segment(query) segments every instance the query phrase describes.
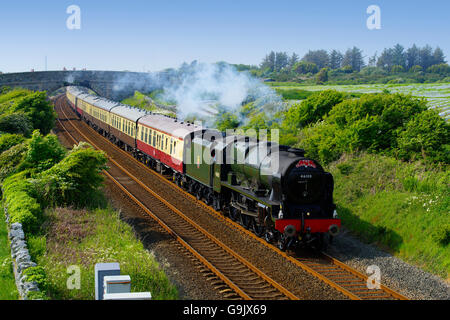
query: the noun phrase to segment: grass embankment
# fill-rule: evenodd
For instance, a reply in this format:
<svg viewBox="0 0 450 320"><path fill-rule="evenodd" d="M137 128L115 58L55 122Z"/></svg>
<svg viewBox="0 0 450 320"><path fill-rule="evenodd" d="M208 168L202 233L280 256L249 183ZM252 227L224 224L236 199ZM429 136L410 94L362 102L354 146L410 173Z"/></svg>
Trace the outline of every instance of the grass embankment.
<svg viewBox="0 0 450 320"><path fill-rule="evenodd" d="M355 233L364 240L371 243L375 242L406 261L417 265L448 280L450 272L450 191L449 187L450 175L449 170L427 169L421 162L405 163L393 158L372 154L345 155L339 160L328 166L335 179L335 201L338 206L338 212L345 227Z"/></svg>
<svg viewBox="0 0 450 320"><path fill-rule="evenodd" d="M18 294L17 289L15 284L15 280L12 268L12 264L9 245L6 222L5 222L3 214L0 218L0 300L18 300ZM4 211L2 206L0 206L0 210Z"/></svg>
<svg viewBox="0 0 450 320"><path fill-rule="evenodd" d="M52 299L68 299L87 300L94 299L95 286L94 275L94 268L96 263L118 262L121 268L121 273L130 275L132 282L132 292L151 291L153 299L178 299L177 289L171 284L151 253L144 248L141 242L137 240L131 227L120 219L119 214L111 208L88 210L76 210L63 208L45 210L45 222L40 233L48 236L33 237L30 242L30 250L38 264L43 267L47 276L47 294ZM70 266L76 266L80 268L80 289L68 289L66 283L70 275L67 271Z"/></svg>
<svg viewBox="0 0 450 320"><path fill-rule="evenodd" d="M158 95L162 92L157 90L149 94L144 94L136 90L133 96L125 99L121 102L124 104L136 107L143 110L151 111L155 113L165 114L172 117L176 117L176 115L173 111L167 110L170 108L173 108L173 106L164 101L158 99ZM165 109L166 106L168 109Z"/></svg>

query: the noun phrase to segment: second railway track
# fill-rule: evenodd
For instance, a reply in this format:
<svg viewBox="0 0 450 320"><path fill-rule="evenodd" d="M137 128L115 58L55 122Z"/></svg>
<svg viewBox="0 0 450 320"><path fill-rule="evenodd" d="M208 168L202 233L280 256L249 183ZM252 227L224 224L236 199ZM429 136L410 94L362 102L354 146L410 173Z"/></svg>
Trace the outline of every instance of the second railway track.
<svg viewBox="0 0 450 320"><path fill-rule="evenodd" d="M100 145L99 149L107 149L111 160L120 158L126 156L130 160L126 164L127 169L133 173L141 175L143 170L161 183L157 185L149 183L148 184L157 190L150 190L145 183L141 182L141 186L150 194L156 195L160 194L169 193L173 196L180 197L184 202L188 202L195 207L200 208L215 216L233 230L246 234L303 270L326 283L346 296L351 299L357 300L362 299L399 299L403 300L407 298L383 285L378 289L368 289L367 283L368 277L363 274L333 258L321 253L312 258L303 257L301 258L290 255L277 249L230 219L222 215L169 181L161 175L155 172L134 158L129 154L111 143L105 138L96 133L84 123L78 121L75 114L70 108L66 108L65 97L60 97L57 101L57 109L70 124L76 134L83 136L79 139L92 143L89 138L80 131L71 121L75 119L81 127L88 130L96 136L96 143ZM174 205L170 204L172 210L180 211L179 203ZM270 293L267 298L271 299L279 297ZM263 299L263 296L256 295L256 299ZM70 118L65 114L64 109L70 114ZM135 178L134 182L139 184L138 180ZM297 298L294 294L289 298ZM289 297L289 294L284 294L284 297ZM245 297L241 293L240 297ZM211 248L212 253L215 249ZM227 248L232 252L231 248ZM204 229L199 226L204 232Z"/></svg>

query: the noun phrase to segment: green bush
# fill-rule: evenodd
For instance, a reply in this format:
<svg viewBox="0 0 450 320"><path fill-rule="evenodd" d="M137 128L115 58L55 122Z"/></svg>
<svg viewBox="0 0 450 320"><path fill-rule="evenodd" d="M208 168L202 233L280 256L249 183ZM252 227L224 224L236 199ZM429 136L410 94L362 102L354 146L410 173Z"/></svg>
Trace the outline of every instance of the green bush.
<svg viewBox="0 0 450 320"><path fill-rule="evenodd" d="M437 111L431 110L427 110L414 116L406 125L404 130L400 132L398 139L398 148L399 156L406 160L421 158L430 160L434 162L439 162L450 163L450 125L443 119L439 115Z"/></svg>
<svg viewBox="0 0 450 320"><path fill-rule="evenodd" d="M236 115L232 113L226 112L222 112L220 115L216 116L215 127L216 128L220 131L224 132L228 129L234 129L238 127L239 125L239 121Z"/></svg>
<svg viewBox="0 0 450 320"><path fill-rule="evenodd" d="M426 71L429 73L433 73L443 75L445 76L450 74L450 67L448 64L444 63L440 64L438 64L430 66Z"/></svg>
<svg viewBox="0 0 450 320"><path fill-rule="evenodd" d="M22 143L25 139L22 135L12 134L4 134L0 136L0 153L2 153L7 150L14 146Z"/></svg>
<svg viewBox="0 0 450 320"><path fill-rule="evenodd" d="M33 129L32 124L29 118L25 114L21 113L13 113L11 114L4 114L0 116L0 131L9 133L20 134L28 137L31 133Z"/></svg>
<svg viewBox="0 0 450 320"><path fill-rule="evenodd" d="M35 266L37 267L31 267L27 269L25 269L23 273L26 277L27 281L32 282L36 282L38 286L42 293L46 292L48 286L48 282L45 270L44 268L40 266Z"/></svg>
<svg viewBox="0 0 450 320"><path fill-rule="evenodd" d="M397 73L404 72L405 70L403 66L399 65L394 65L393 67L392 65L391 72L393 73Z"/></svg>
<svg viewBox="0 0 450 320"><path fill-rule="evenodd" d="M41 136L39 130L35 130L29 143L28 151L21 169L32 168L38 171L43 171L50 168L55 164L62 160L66 153L66 149L59 143L58 138L54 135Z"/></svg>
<svg viewBox="0 0 450 320"><path fill-rule="evenodd" d="M342 102L345 97L344 93L334 90L326 90L313 94L299 104L295 104L287 111L282 127L289 130L302 128L323 118L336 105Z"/></svg>
<svg viewBox="0 0 450 320"><path fill-rule="evenodd" d="M82 142L70 151L64 159L48 170L41 173L38 177L38 188L39 198L45 205L69 205L84 206L92 202L93 196L101 185L103 178L100 173L106 166L107 158L104 153L93 149L89 144Z"/></svg>
<svg viewBox="0 0 450 320"><path fill-rule="evenodd" d="M294 65L292 70L297 73L302 74L306 74L310 73L314 74L318 72L318 68L316 64L308 62L303 61L299 61L301 62L298 62Z"/></svg>
<svg viewBox="0 0 450 320"><path fill-rule="evenodd" d="M6 179L3 184L3 197L6 208L7 207L11 223L21 223L25 232L32 233L38 229L42 211L40 205L36 199L30 195L33 191L33 185L27 178L28 172L25 171L14 175Z"/></svg>
<svg viewBox="0 0 450 320"><path fill-rule="evenodd" d="M14 112L21 112L28 116L28 117L32 123L34 129L38 129L44 134L48 134L54 126L55 118L56 120L56 114L53 108L53 106L47 98L46 92L33 92L21 98L14 104L13 109Z"/></svg>
<svg viewBox="0 0 450 320"><path fill-rule="evenodd" d="M322 68L319 72L316 77L316 83L318 84L322 84L328 81L328 76L329 68Z"/></svg>
<svg viewBox="0 0 450 320"><path fill-rule="evenodd" d="M8 176L17 172L18 168L23 161L28 150L28 143L23 143L12 147L8 150L0 154L0 182L4 180Z"/></svg>
<svg viewBox="0 0 450 320"><path fill-rule="evenodd" d="M32 291L28 293L27 299L30 300L48 300L48 298L44 292L38 291Z"/></svg>
<svg viewBox="0 0 450 320"><path fill-rule="evenodd" d="M338 125L341 129L350 126L361 120L375 122L377 123L372 125L378 129L375 139L370 147L376 150L381 150L392 149L396 147L398 133L398 129L404 126L414 115L427 110L426 100L421 99L417 99L408 95L380 93L381 94L366 94L361 96L360 99L345 100L341 103L337 105L330 111L326 121ZM368 143L364 143L359 147L367 147Z"/></svg>
<svg viewBox="0 0 450 320"><path fill-rule="evenodd" d="M300 105L295 105L288 111L282 124L283 134L291 138L298 124L305 124L314 119L323 121L303 129L300 134L299 146L305 149L310 157L316 157L325 163L338 159L342 153L351 153L357 151L382 152L396 156L406 160L422 158L430 162L436 162L449 163L450 148L449 144L450 126L434 111L427 110L426 101L399 94L391 94L387 93L362 95L360 99L345 99L334 92L321 96L313 95ZM341 99L340 104L332 105Z"/></svg>
<svg viewBox="0 0 450 320"><path fill-rule="evenodd" d="M29 235L27 238L27 243L29 251L32 261L38 262L39 258L45 254L46 252L46 238L45 236L41 236Z"/></svg>

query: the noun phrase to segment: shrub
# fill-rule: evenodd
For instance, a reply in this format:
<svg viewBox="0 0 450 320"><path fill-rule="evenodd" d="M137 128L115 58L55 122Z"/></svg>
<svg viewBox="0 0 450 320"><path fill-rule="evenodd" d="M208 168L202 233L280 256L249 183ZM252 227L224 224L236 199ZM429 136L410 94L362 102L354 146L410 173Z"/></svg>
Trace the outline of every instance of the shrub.
<svg viewBox="0 0 450 320"><path fill-rule="evenodd" d="M28 149L28 145L25 143L23 143L12 147L8 150L0 154L0 181L2 181L8 176L16 172L18 168L23 161Z"/></svg>
<svg viewBox="0 0 450 320"><path fill-rule="evenodd" d="M36 282L38 286L42 293L46 292L48 286L48 282L47 278L46 273L43 267L39 266L35 266L37 267L32 267L25 269L23 273L26 277L27 281L32 282Z"/></svg>
<svg viewBox="0 0 450 320"><path fill-rule="evenodd" d="M54 204L66 205L71 204L79 206L83 206L91 203L93 194L96 193L103 180L103 178L100 173L106 166L107 159L104 153L96 150L86 143L81 143L71 150L64 159L48 170L43 172L38 176L39 194L41 201L45 204Z"/></svg>
<svg viewBox="0 0 450 320"><path fill-rule="evenodd" d="M38 171L43 171L50 168L55 164L62 160L66 153L66 149L60 144L56 136L52 135L42 136L39 131L40 130L35 130L29 143L28 151L21 169L32 168Z"/></svg>
<svg viewBox="0 0 450 320"><path fill-rule="evenodd" d="M328 73L329 69L327 68L322 68L319 72L316 77L316 83L319 84L323 84L323 83L328 81Z"/></svg>
<svg viewBox="0 0 450 320"><path fill-rule="evenodd" d="M28 137L31 133L33 128L30 120L25 114L21 113L13 113L11 114L5 114L0 116L0 131L3 132L18 134L21 134Z"/></svg>
<svg viewBox="0 0 450 320"><path fill-rule="evenodd" d="M351 136L351 132L347 130L340 130L336 125L323 122L318 122L318 123L302 130L300 134L300 141L297 146L306 150L307 156L318 159L325 164L338 159L344 150L349 149L353 149L355 138Z"/></svg>
<svg viewBox="0 0 450 320"><path fill-rule="evenodd" d="M41 215L41 207L37 200L30 195L33 191L33 185L27 178L28 171L24 171L5 179L3 186L3 193L5 204L8 209L11 223L21 223L25 232L30 233L37 230Z"/></svg>
<svg viewBox="0 0 450 320"><path fill-rule="evenodd" d="M360 99L345 100L333 108L326 119L327 122L337 124L341 129L356 123L360 120L365 119L375 122L372 129L376 127L378 130L371 147L376 150L390 150L396 147L398 131L398 129L402 127L415 115L427 109L426 100L414 98L409 95L380 93L378 94L368 94L362 95ZM367 143L363 143L362 146L367 147Z"/></svg>
<svg viewBox="0 0 450 320"><path fill-rule="evenodd" d="M0 153L2 153L7 150L14 146L22 143L25 139L22 135L12 134L4 134L0 136Z"/></svg>
<svg viewBox="0 0 450 320"><path fill-rule="evenodd" d="M298 62L294 65L292 70L297 73L302 74L306 74L310 73L314 74L318 72L318 69L316 64L308 62L303 61L299 61L301 62Z"/></svg>
<svg viewBox="0 0 450 320"><path fill-rule="evenodd" d="M343 101L345 97L345 94L334 90L327 90L315 93L299 104L294 104L287 112L284 120L282 126L287 129L296 129L307 126L309 124L314 123L322 119L336 105Z"/></svg>
<svg viewBox="0 0 450 320"><path fill-rule="evenodd" d="M222 113L216 117L215 126L219 131L225 131L228 129L234 129L238 127L239 125L239 121L236 115L233 114L228 112L224 112Z"/></svg>
<svg viewBox="0 0 450 320"><path fill-rule="evenodd" d="M437 111L431 110L427 110L414 116L406 125L404 130L400 132L397 143L398 143L398 148L399 156L406 160L421 158L439 162L450 163L450 125L443 119L439 115Z"/></svg>
<svg viewBox="0 0 450 320"><path fill-rule="evenodd" d="M28 117L32 123L34 129L38 129L44 134L48 134L54 126L54 122L56 117L52 104L47 100L46 92L33 92L17 100L13 108L13 112L21 112L28 116Z"/></svg>
<svg viewBox="0 0 450 320"><path fill-rule="evenodd" d="M32 235L34 236L28 236L27 241L27 243L29 251L32 261L38 262L39 257L43 256L46 252L46 237L44 236L36 236Z"/></svg>
<svg viewBox="0 0 450 320"><path fill-rule="evenodd" d="M403 66L399 65L394 65L393 67L392 65L391 72L393 73L397 73L404 72L405 70Z"/></svg>
<svg viewBox="0 0 450 320"><path fill-rule="evenodd" d="M450 73L450 67L448 64L444 63L440 64L438 64L430 66L426 71L429 73L434 73L442 75L449 75Z"/></svg>
<svg viewBox="0 0 450 320"><path fill-rule="evenodd" d="M423 69L420 65L416 65L412 67L409 70L409 72L414 73L418 73L424 70Z"/></svg>

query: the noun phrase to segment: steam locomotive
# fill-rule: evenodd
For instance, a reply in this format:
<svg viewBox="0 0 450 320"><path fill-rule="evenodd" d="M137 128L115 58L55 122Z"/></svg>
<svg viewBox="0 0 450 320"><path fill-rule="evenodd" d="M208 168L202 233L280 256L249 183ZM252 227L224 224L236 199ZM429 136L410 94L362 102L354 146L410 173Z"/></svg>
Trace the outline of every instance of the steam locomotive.
<svg viewBox="0 0 450 320"><path fill-rule="evenodd" d="M162 115L145 111L90 94L85 88L72 86L66 88L66 96L73 110L86 122L98 132L151 168L162 174L170 174L175 183L219 211L228 216L267 241L276 244L280 250L294 249L300 246L313 247L320 250L338 233L341 225L333 201L333 192L334 184L332 175L324 170L318 162L304 156L306 151L236 134L228 134Z"/></svg>

